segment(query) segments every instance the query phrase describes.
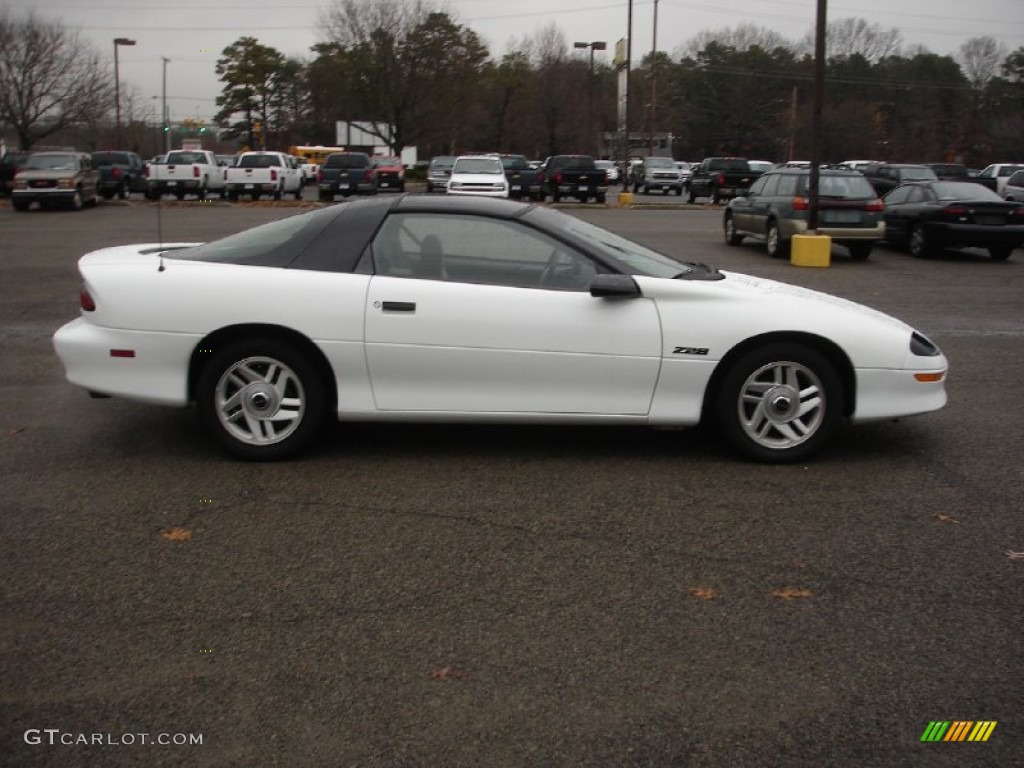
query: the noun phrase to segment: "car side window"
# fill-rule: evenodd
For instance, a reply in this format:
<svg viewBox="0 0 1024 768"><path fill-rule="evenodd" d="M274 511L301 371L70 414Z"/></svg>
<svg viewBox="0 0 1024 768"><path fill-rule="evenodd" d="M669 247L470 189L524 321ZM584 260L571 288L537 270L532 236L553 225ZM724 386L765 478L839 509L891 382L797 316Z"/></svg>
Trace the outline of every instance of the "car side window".
<svg viewBox="0 0 1024 768"><path fill-rule="evenodd" d="M764 189L766 184L770 177L763 176L755 181L749 190L747 196L752 197L760 195Z"/></svg>
<svg viewBox="0 0 1024 768"><path fill-rule="evenodd" d="M587 256L517 221L505 221L467 215L449 215L396 213L390 215L378 232L372 244L375 273L388 276L513 287L585 291L598 270Z"/></svg>
<svg viewBox="0 0 1024 768"><path fill-rule="evenodd" d="M778 196L792 196L796 195L798 176L791 174L784 174L779 176L778 186L775 194Z"/></svg>
<svg viewBox="0 0 1024 768"><path fill-rule="evenodd" d="M782 176L776 175L770 175L759 180L764 182L762 187L761 194L766 197L774 196L778 193L777 190Z"/></svg>
<svg viewBox="0 0 1024 768"><path fill-rule="evenodd" d="M908 187L900 187L891 192L885 197L884 201L886 205L901 204L907 202L907 198L909 193L912 188Z"/></svg>
<svg viewBox="0 0 1024 768"><path fill-rule="evenodd" d="M915 186L909 188L907 196L906 202L911 203L922 202L927 199L924 188Z"/></svg>

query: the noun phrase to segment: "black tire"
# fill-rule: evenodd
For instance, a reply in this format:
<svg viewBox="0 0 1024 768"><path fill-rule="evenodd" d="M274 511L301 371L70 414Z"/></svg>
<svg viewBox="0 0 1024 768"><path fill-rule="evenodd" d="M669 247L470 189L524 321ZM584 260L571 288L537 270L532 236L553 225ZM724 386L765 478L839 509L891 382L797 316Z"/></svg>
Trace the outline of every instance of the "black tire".
<svg viewBox="0 0 1024 768"><path fill-rule="evenodd" d="M315 365L291 344L268 337L234 342L215 352L201 372L196 389L197 406L204 424L218 442L233 455L244 460L267 461L281 460L295 455L311 442L326 422L328 399L325 384Z"/></svg>
<svg viewBox="0 0 1024 768"><path fill-rule="evenodd" d="M156 201L160 199L161 195L155 191L148 188L144 193L145 199L152 201Z"/></svg>
<svg viewBox="0 0 1024 768"><path fill-rule="evenodd" d="M85 205L81 189L76 189L69 203L69 207L73 210L77 211L82 209Z"/></svg>
<svg viewBox="0 0 1024 768"><path fill-rule="evenodd" d="M727 213L724 218L723 225L723 230L725 241L729 246L736 246L741 244L745 236L740 234L736 230L734 220L732 215Z"/></svg>
<svg viewBox="0 0 1024 768"><path fill-rule="evenodd" d="M124 200L129 198L130 192L130 180L125 180L121 185L117 191L117 195L120 199Z"/></svg>
<svg viewBox="0 0 1024 768"><path fill-rule="evenodd" d="M254 203L260 199L260 193L255 192L251 194L251 199Z"/></svg>
<svg viewBox="0 0 1024 768"><path fill-rule="evenodd" d="M694 204L696 200L696 196L694 191L691 187L688 192L688 201L690 204Z"/></svg>
<svg viewBox="0 0 1024 768"><path fill-rule="evenodd" d="M710 199L711 203L716 205L720 203L720 198L719 193L717 188L712 187L710 194Z"/></svg>
<svg viewBox="0 0 1024 768"><path fill-rule="evenodd" d="M790 249L790 243L782 239L777 222L773 220L767 224L765 243L768 255L773 258L788 258Z"/></svg>
<svg viewBox="0 0 1024 768"><path fill-rule="evenodd" d="M28 211L31 205L31 201L20 200L16 198L12 198L12 205L15 211L22 212Z"/></svg>
<svg viewBox="0 0 1024 768"><path fill-rule="evenodd" d="M207 199L208 195L208 190L205 182L199 189L196 194L197 200L203 200Z"/></svg>
<svg viewBox="0 0 1024 768"><path fill-rule="evenodd" d="M104 200L111 200L114 196L116 192L110 191L105 191L100 194Z"/></svg>
<svg viewBox="0 0 1024 768"><path fill-rule="evenodd" d="M794 343L774 342L753 349L731 365L721 381L713 403L715 424L726 441L743 456L764 463L785 463L801 461L819 451L832 439L843 418L842 386L833 365L817 350Z"/></svg>
<svg viewBox="0 0 1024 768"><path fill-rule="evenodd" d="M238 191L230 191L226 192L228 201L234 202L238 200L239 196Z"/></svg>
<svg viewBox="0 0 1024 768"><path fill-rule="evenodd" d="M873 243L853 243L846 246L852 260L859 261L863 261L868 259L873 249Z"/></svg>
<svg viewBox="0 0 1024 768"><path fill-rule="evenodd" d="M934 247L928 240L925 234L924 228L921 224L917 224L912 228L908 242L908 248L912 256L919 258L926 258L932 255L934 251Z"/></svg>
<svg viewBox="0 0 1024 768"><path fill-rule="evenodd" d="M282 199L283 194L282 189L279 188L272 193L273 200L278 201Z"/></svg>
<svg viewBox="0 0 1024 768"><path fill-rule="evenodd" d="M185 197L185 193L182 189L181 191L176 191L175 196L178 201L183 201Z"/></svg>
<svg viewBox="0 0 1024 768"><path fill-rule="evenodd" d="M675 192L677 196L682 196L683 192L683 188L680 186L675 189Z"/></svg>
<svg viewBox="0 0 1024 768"><path fill-rule="evenodd" d="M606 195L604 194L600 194L596 196L595 197L595 202L599 204L606 204Z"/></svg>
<svg viewBox="0 0 1024 768"><path fill-rule="evenodd" d="M328 202L333 201L334 197L333 194L322 192L318 194L319 201L324 202Z"/></svg>
<svg viewBox="0 0 1024 768"><path fill-rule="evenodd" d="M303 188L302 184L294 191L294 199L297 201L301 201L303 198Z"/></svg>
<svg viewBox="0 0 1024 768"><path fill-rule="evenodd" d="M639 192L640 188L640 184L634 183L633 186L633 193L636 194Z"/></svg>
<svg viewBox="0 0 1024 768"><path fill-rule="evenodd" d="M988 249L989 254L991 259L997 261L1004 261L1010 258L1014 248L1004 247L993 247Z"/></svg>
<svg viewBox="0 0 1024 768"><path fill-rule="evenodd" d="M559 193L556 189L552 194L552 202L555 203L559 203L561 199L560 191Z"/></svg>

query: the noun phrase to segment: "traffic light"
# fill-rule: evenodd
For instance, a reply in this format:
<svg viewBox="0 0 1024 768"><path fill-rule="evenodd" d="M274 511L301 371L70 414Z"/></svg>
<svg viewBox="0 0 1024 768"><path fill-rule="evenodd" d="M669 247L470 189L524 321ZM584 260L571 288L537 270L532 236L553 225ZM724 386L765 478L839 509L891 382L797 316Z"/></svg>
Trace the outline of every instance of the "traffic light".
<svg viewBox="0 0 1024 768"><path fill-rule="evenodd" d="M170 131L170 126L168 125L164 125L163 129L163 133L164 131L166 133Z"/></svg>

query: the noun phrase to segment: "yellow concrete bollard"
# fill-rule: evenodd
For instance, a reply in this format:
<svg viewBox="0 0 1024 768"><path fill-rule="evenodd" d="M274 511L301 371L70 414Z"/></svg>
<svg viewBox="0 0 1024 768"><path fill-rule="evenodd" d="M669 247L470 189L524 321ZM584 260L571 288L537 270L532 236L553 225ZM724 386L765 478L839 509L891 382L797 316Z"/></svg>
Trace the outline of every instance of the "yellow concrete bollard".
<svg viewBox="0 0 1024 768"><path fill-rule="evenodd" d="M830 267L831 237L827 235L813 234L797 234L792 237L791 244L791 264L795 266L810 267Z"/></svg>
<svg viewBox="0 0 1024 768"><path fill-rule="evenodd" d="M621 207L632 205L634 202L634 197L633 193L625 191L621 191L618 195L618 205Z"/></svg>

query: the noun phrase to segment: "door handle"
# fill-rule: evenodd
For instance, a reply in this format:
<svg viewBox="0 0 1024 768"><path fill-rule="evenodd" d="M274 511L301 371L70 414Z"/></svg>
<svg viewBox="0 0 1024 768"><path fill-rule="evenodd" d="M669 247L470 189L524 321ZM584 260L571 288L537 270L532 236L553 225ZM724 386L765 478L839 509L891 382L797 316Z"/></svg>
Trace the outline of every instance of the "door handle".
<svg viewBox="0 0 1024 768"><path fill-rule="evenodd" d="M382 301L382 307L383 311L406 312L414 312L416 308L416 304L414 302Z"/></svg>

